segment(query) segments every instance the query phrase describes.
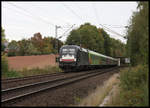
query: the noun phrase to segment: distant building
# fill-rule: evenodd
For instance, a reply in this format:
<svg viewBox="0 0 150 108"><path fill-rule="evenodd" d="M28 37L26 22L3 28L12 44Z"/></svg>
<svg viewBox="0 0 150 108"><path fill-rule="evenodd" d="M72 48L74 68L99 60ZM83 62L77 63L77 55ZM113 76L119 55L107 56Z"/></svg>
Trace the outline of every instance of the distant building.
<svg viewBox="0 0 150 108"><path fill-rule="evenodd" d="M6 40L5 39L3 45L5 46L4 53L8 53L9 50L8 47L9 42Z"/></svg>
<svg viewBox="0 0 150 108"><path fill-rule="evenodd" d="M130 63L130 58L125 58L125 63Z"/></svg>
<svg viewBox="0 0 150 108"><path fill-rule="evenodd" d="M9 42L6 40L4 40L4 46L7 47L8 47Z"/></svg>

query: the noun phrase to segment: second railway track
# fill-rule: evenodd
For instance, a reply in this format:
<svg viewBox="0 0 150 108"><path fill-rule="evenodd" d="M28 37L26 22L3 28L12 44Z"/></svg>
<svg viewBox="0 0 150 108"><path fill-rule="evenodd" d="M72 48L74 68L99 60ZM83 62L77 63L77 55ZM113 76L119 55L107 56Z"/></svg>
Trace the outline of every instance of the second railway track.
<svg viewBox="0 0 150 108"><path fill-rule="evenodd" d="M63 86L80 80L90 77L98 75L112 70L116 69L118 68L111 68L109 69L103 69L98 71L96 70L88 72L82 73L80 75L80 73L67 77L62 77L52 80L40 82L26 85L12 88L6 89L1 91L2 95L2 100L1 102L3 106L4 104L4 106L8 103L16 102L18 100L27 96L29 96L36 93L42 92L49 89L49 90L54 88Z"/></svg>

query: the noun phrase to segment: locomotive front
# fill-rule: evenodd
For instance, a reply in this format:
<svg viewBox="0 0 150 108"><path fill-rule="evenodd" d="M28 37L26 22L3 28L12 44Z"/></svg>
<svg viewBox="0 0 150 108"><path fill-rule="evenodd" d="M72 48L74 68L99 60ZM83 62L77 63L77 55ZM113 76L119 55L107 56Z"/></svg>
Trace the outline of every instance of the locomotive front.
<svg viewBox="0 0 150 108"><path fill-rule="evenodd" d="M78 48L72 45L64 45L66 46L62 46L60 49L59 54L59 67L64 70L67 70L75 68L77 61L77 56Z"/></svg>

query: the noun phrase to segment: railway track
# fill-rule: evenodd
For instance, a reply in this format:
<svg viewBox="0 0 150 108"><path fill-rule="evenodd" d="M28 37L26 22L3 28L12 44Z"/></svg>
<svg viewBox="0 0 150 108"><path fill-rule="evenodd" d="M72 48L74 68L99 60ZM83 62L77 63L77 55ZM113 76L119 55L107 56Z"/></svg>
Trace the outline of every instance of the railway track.
<svg viewBox="0 0 150 108"><path fill-rule="evenodd" d="M53 76L57 75L61 74L59 75L66 73L64 72L60 72L62 73L54 73L41 75L28 76L24 77L12 78L10 78L2 79L2 83L8 83L13 81L13 82L17 81L28 80L32 78L39 78L47 76Z"/></svg>
<svg viewBox="0 0 150 108"><path fill-rule="evenodd" d="M4 79L1 81L2 87L2 89L6 89L11 87L15 87L19 85L23 85L28 84L35 82L40 82L44 80L48 80L50 78L61 76L67 74L64 72L60 72L62 73L54 73L41 75L29 76L25 77L15 78Z"/></svg>
<svg viewBox="0 0 150 108"><path fill-rule="evenodd" d="M12 88L6 89L1 91L2 95L2 99L1 102L3 106L4 104L4 106L8 104L9 103L13 103L17 102L17 100L21 99L27 96L31 96L30 95L45 91L46 90L48 90L63 86L69 84L76 82L80 80L88 78L94 76L117 69L119 68L117 67L114 68L97 70L81 73L81 74L79 73L71 76L65 77L62 78L62 77L51 80L41 82L30 84L25 85Z"/></svg>

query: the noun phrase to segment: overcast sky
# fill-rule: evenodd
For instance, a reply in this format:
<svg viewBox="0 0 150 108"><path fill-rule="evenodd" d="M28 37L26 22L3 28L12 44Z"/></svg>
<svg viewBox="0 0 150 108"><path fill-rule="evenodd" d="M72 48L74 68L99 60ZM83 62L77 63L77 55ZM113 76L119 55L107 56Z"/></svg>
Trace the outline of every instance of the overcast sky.
<svg viewBox="0 0 150 108"><path fill-rule="evenodd" d="M123 26L127 26L129 22L130 17L132 16L132 11L136 11L137 3L132 1L133 2L63 2L56 2L52 1L54 2L2 2L2 26L5 30L6 37L9 41L14 40L20 40L24 38L28 39L32 37L34 33L40 32L44 38L45 37L50 36L55 37L55 25L61 26L62 27L58 29L58 37L60 36L65 33L64 35L60 40L64 41L67 37L68 36L70 31L73 29L78 28L82 23L83 25L86 21L98 27L103 27L99 24L101 24L114 31L124 36L126 32L126 28ZM113 38L121 40L122 42L126 42L126 40L121 37L117 35L107 31L108 34ZM71 28L73 24L75 24L72 28ZM68 31L69 32L64 33L66 32L64 31Z"/></svg>

